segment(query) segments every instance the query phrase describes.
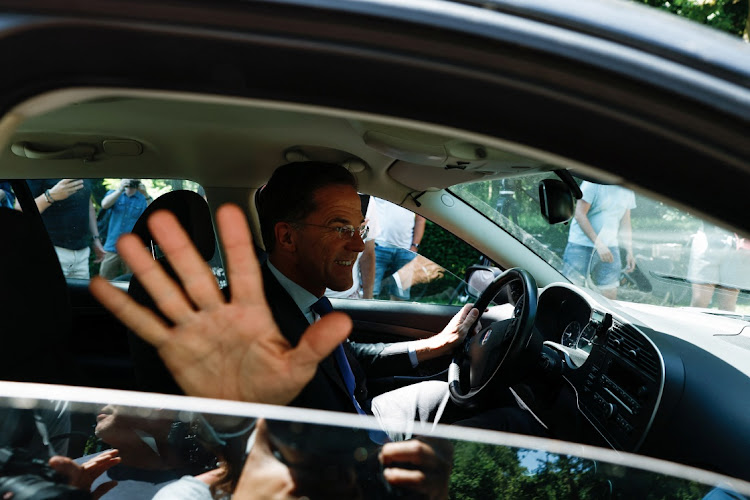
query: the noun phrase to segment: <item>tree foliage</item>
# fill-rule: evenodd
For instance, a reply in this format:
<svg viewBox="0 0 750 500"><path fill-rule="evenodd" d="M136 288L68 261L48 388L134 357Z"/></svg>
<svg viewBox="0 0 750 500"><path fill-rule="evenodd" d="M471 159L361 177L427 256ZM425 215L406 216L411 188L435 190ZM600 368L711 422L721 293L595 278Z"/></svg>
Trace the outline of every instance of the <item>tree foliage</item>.
<svg viewBox="0 0 750 500"><path fill-rule="evenodd" d="M454 448L454 468L450 480L450 498L455 500L508 498L541 500L574 499L584 500L605 498L620 499L641 498L651 500L697 500L703 498L712 487L689 481L651 472L598 462L573 456L559 455L487 444L468 442L456 442Z"/></svg>
<svg viewBox="0 0 750 500"><path fill-rule="evenodd" d="M740 37L748 38L748 11L750 4L750 0L634 0L643 3L667 11Z"/></svg>

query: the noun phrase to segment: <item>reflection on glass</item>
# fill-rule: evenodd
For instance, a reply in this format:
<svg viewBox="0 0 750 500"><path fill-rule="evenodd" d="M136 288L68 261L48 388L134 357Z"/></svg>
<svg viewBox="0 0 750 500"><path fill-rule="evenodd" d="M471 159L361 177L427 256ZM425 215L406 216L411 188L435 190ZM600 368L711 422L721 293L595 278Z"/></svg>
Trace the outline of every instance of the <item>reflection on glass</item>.
<svg viewBox="0 0 750 500"><path fill-rule="evenodd" d="M451 498L460 499L495 498L569 498L582 499L627 498L660 499L668 498L693 499L702 499L715 488L704 484L588 459L539 451L468 442L456 442L455 447L454 467L450 486Z"/></svg>
<svg viewBox="0 0 750 500"><path fill-rule="evenodd" d="M685 499L726 498L726 490L717 488L717 482L704 484L695 480L695 470L681 470L679 466L669 469L680 477L653 471L647 461L638 468L626 466L623 456L610 453L608 460L577 456L574 452L559 454L531 448L520 448L482 442L440 438L436 435L420 437L409 441L379 444L369 429L260 418L238 417L114 405L69 404L52 401L2 399L1 416L4 425L0 437L0 492L22 498L23 493L42 486L55 493L51 498L87 498L90 490L102 498L154 498L161 500L185 498L208 499L234 494L239 498L271 496L281 493L307 498L400 498L413 493L405 483L393 482L394 473L421 471L420 491L430 490L431 498L475 499L480 498L678 498ZM410 462L402 457L403 447L420 447L419 461ZM64 425L55 427L55 419L61 419ZM486 433L487 438L498 439L495 433ZM569 449L584 450L579 444ZM721 487L730 488L731 479Z"/></svg>

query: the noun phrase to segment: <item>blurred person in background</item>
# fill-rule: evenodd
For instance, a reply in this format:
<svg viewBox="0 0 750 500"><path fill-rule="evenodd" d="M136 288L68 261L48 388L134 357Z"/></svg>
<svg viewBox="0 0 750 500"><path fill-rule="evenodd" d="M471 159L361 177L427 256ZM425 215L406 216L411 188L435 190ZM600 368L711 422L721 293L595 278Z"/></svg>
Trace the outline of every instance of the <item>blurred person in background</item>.
<svg viewBox="0 0 750 500"><path fill-rule="evenodd" d="M129 269L119 256L116 249L115 244L121 235L132 231L134 225L149 204L153 201L144 184L138 179L122 179L119 186L116 190L109 190L101 202L102 210L112 210L109 218L107 236L104 245L105 254L101 264L100 275L106 279L114 279L124 274L130 273Z"/></svg>
<svg viewBox="0 0 750 500"><path fill-rule="evenodd" d="M34 179L27 182L59 259L65 278L90 279L89 260L91 245L96 253L96 262L101 261L105 253L98 231L96 213L91 196L91 182L87 179Z"/></svg>
<svg viewBox="0 0 750 500"><path fill-rule="evenodd" d="M388 294L392 300L408 300L410 296L409 286L399 284L396 273L415 258L424 233L426 220L407 209L381 199L372 197L370 201L370 207L367 212L368 217L377 218L379 225L379 233L375 242L375 272L372 296L376 298L382 293Z"/></svg>
<svg viewBox="0 0 750 500"><path fill-rule="evenodd" d="M563 258L565 267L563 273L570 276L572 269L591 281L606 298L616 299L622 271L629 272L634 271L636 264L632 247L632 231L630 213L636 207L635 196L631 190L619 186L598 184L585 181L580 186L583 195L576 205L575 216L571 224L568 241ZM626 264L624 270L621 262L620 249L621 244L626 250Z"/></svg>

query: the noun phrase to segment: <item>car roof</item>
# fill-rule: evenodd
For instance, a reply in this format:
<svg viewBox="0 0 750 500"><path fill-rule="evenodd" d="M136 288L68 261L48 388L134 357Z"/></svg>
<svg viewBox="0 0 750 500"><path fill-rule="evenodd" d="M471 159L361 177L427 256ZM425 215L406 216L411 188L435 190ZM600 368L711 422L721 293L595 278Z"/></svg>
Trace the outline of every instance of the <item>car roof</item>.
<svg viewBox="0 0 750 500"><path fill-rule="evenodd" d="M717 196L724 188L720 179L749 169L747 136L750 96L747 80L750 52L745 44L697 25L628 2L573 2L570 9L545 6L541 3L495 2L485 9L461 3L437 1L404 2L367 0L353 2L280 0L271 2L206 4L195 2L152 4L136 1L111 3L81 2L62 8L52 2L4 2L15 14L4 16L7 40L40 34L40 41L9 48L8 57L39 58L50 77L36 92L86 80L87 73L101 74L95 81L124 83L130 81L140 88L161 87L275 100L367 113L475 131L479 137L500 138L511 154L523 151L544 162L584 169L589 165L651 191L664 191L660 180L651 177L656 166L673 179L677 202L688 206L698 199L698 209L743 229L746 221L735 211L731 196ZM373 178L373 193L395 199L407 192L386 179L396 171L386 163ZM18 104L18 95L34 96L34 89L23 89L23 68L9 61L18 70L4 84L16 90L4 93L5 103ZM303 74L327 74L317 85L288 85L288 78ZM207 75L186 73L190 64L179 60L182 56L211 69ZM153 38L162 35L187 42L172 49ZM66 56L59 62L45 55L56 49ZM426 177L420 169L411 169L411 180ZM622 144L625 136L642 151ZM433 81L435 85L421 90L419 82ZM88 69L87 56L98 62L94 69ZM582 132L588 134L586 148L579 140ZM277 152L273 167L286 160ZM705 170L717 177L699 180ZM647 27L664 26L669 35ZM193 176L200 174L183 165L182 170ZM215 64L223 50L227 57ZM289 140L288 148L302 143ZM48 36L55 44L40 42ZM95 46L82 39L97 39ZM235 142L248 139L235 134ZM471 143L470 133L461 137Z"/></svg>

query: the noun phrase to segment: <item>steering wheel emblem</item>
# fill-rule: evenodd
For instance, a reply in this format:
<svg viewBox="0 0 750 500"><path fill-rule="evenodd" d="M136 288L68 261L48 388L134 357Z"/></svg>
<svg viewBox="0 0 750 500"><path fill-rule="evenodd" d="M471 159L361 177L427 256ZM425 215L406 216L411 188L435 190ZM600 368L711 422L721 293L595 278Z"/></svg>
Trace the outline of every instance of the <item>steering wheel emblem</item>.
<svg viewBox="0 0 750 500"><path fill-rule="evenodd" d="M489 338L492 333L492 329L490 327L484 335L481 341L481 345L485 345L489 339Z"/></svg>

